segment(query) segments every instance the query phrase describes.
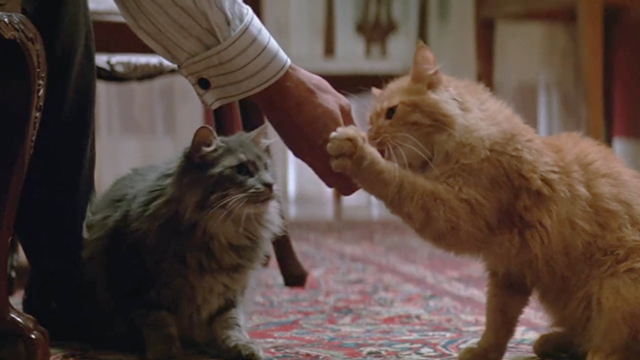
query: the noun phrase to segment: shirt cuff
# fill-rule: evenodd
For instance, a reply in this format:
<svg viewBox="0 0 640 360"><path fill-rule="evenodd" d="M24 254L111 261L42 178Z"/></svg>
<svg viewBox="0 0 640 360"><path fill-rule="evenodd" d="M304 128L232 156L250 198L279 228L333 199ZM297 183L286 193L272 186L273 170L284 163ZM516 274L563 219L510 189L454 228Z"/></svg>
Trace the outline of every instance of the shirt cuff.
<svg viewBox="0 0 640 360"><path fill-rule="evenodd" d="M189 80L204 103L213 109L230 102L242 99L259 92L272 84L286 72L291 64L290 60L254 13L251 10L249 16L235 34L219 45L202 54L188 60L179 66L181 74Z"/></svg>

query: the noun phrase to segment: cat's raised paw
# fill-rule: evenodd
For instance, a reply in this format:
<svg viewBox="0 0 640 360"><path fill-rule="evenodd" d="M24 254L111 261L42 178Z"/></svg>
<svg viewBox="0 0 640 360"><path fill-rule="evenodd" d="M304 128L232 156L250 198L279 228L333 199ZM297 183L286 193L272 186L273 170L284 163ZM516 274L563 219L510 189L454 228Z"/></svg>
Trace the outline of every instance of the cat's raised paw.
<svg viewBox="0 0 640 360"><path fill-rule="evenodd" d="M353 125L348 127L341 127L331 134L329 142L326 149L331 157L331 164L334 171L351 174L362 161L362 156L366 150L367 142L367 136Z"/></svg>
<svg viewBox="0 0 640 360"><path fill-rule="evenodd" d="M367 138L366 134L357 129L355 126L349 126L347 127L340 127L330 135L330 140L327 149L330 155L335 156L347 156L356 152L358 148L367 142Z"/></svg>
<svg viewBox="0 0 640 360"><path fill-rule="evenodd" d="M482 347L475 346L471 346L462 350L458 356L458 360L501 360L503 356L503 353L498 354L498 353L489 349Z"/></svg>

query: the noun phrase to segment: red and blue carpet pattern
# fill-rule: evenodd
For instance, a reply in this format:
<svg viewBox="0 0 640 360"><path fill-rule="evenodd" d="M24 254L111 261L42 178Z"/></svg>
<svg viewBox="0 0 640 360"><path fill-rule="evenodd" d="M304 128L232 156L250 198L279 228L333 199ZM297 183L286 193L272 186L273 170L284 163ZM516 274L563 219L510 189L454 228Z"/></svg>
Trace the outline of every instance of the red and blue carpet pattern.
<svg viewBox="0 0 640 360"><path fill-rule="evenodd" d="M484 325L485 282L483 270L479 263L442 253L424 242L400 223L293 224L291 231L298 253L311 274L306 289L292 289L284 287L274 260L263 273L251 293L253 298L248 315L251 336L262 344L267 359L319 360L342 359L454 359L461 349L478 341ZM545 330L547 321L539 307L534 304L525 311L505 359L520 359L532 357L531 346L536 337ZM123 360L136 359L131 356L69 348L55 348L52 360L92 360L96 359Z"/></svg>

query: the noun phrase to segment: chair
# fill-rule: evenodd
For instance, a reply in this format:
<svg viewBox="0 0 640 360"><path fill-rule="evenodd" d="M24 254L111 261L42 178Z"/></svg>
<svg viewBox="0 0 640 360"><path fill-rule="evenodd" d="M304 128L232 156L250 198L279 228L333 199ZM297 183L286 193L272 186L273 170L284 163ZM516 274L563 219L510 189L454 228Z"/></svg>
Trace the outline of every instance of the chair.
<svg viewBox="0 0 640 360"><path fill-rule="evenodd" d="M39 33L29 20L21 14L21 0L11 0L0 3L0 82L0 180L0 340L0 358L9 359L47 360L50 356L48 332L38 325L35 319L14 308L9 302L8 266L9 244L13 235L13 227L21 192L39 123L45 94L46 68L44 48Z"/></svg>

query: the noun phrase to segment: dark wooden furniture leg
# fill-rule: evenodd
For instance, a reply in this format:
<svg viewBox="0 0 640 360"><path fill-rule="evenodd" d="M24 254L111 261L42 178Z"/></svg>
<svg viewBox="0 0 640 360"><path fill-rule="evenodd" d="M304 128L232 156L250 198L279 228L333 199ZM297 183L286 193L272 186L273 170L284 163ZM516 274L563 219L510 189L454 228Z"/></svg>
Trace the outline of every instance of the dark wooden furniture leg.
<svg viewBox="0 0 640 360"><path fill-rule="evenodd" d="M585 90L585 102L587 109L587 114L588 134L592 137L599 141L605 141L604 82L604 0L590 0L588 1L578 1L577 6L577 16L578 40L583 78L586 85Z"/></svg>
<svg viewBox="0 0 640 360"><path fill-rule="evenodd" d="M8 264L9 246L22 187L31 154L43 104L46 75L46 66L42 41L36 29L27 18L18 13L0 12L0 91L0 168L0 358L38 360L47 360L50 356L48 332L38 325L34 318L19 311L12 307L8 299ZM11 10L19 12L19 5Z"/></svg>
<svg viewBox="0 0 640 360"><path fill-rule="evenodd" d="M494 51L495 29L495 20L491 18L483 18L481 15L481 10L486 0L476 0L476 15L475 19L476 25L476 48L477 70L477 80L492 90L494 86Z"/></svg>
<svg viewBox="0 0 640 360"><path fill-rule="evenodd" d="M243 129L243 123L250 125L245 129L249 131L256 128L264 123L264 116L257 106L247 100L243 101L244 107L244 117L239 101L224 105L214 112L214 117L217 131L221 135L230 135ZM285 228L282 234L275 239L272 242L278 265L286 287L304 287L308 274L297 256L289 235L288 229ZM268 265L269 260L268 258L264 265ZM284 220L284 213L281 214Z"/></svg>
<svg viewBox="0 0 640 360"><path fill-rule="evenodd" d="M228 136L234 134L243 130L241 114L238 102L231 102L233 103L226 104L214 110L214 117L216 132L223 136Z"/></svg>
<svg viewBox="0 0 640 360"><path fill-rule="evenodd" d="M307 281L308 273L301 263L294 248L287 228L286 227L287 222L285 218L285 228L282 234L273 240L273 246L279 268L284 281L285 286L290 287L304 287ZM284 218L284 214L282 214L283 220Z"/></svg>

